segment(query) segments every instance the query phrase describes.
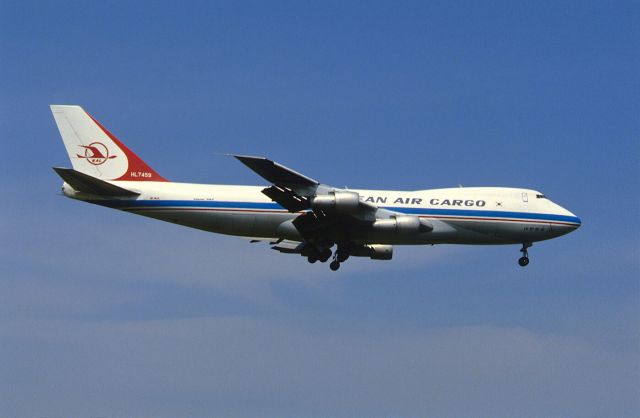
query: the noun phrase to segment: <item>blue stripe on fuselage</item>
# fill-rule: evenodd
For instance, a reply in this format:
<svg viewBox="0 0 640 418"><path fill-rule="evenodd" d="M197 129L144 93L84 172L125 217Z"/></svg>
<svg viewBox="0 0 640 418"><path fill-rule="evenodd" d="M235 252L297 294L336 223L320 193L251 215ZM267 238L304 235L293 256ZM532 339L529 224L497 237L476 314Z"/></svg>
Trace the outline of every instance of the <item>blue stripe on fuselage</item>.
<svg viewBox="0 0 640 418"><path fill-rule="evenodd" d="M212 201L166 200L93 200L92 203L113 208L130 210L150 208L213 208L247 210L286 210L276 202L248 202ZM572 223L580 225L581 221L578 217L553 214L485 210L457 209L431 208L398 207L381 207L385 209L411 215L436 216L450 216L519 219L528 220L554 221Z"/></svg>
<svg viewBox="0 0 640 418"><path fill-rule="evenodd" d="M418 215L449 216L461 216L493 218L509 218L533 220L555 221L581 224L579 217L551 214L519 212L502 211L480 210L456 209L444 209L440 208L436 209L428 208L410 208L401 207L397 208L385 208L387 209L407 214Z"/></svg>

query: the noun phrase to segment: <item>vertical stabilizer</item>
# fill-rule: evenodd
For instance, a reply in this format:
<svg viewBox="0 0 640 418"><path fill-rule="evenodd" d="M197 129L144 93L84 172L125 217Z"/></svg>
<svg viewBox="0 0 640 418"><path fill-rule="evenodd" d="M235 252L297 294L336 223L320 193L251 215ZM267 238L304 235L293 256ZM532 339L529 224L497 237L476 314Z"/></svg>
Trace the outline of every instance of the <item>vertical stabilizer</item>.
<svg viewBox="0 0 640 418"><path fill-rule="evenodd" d="M51 109L73 167L77 171L105 180L132 181L167 181L135 154L118 139L79 106L61 105L50 105Z"/></svg>

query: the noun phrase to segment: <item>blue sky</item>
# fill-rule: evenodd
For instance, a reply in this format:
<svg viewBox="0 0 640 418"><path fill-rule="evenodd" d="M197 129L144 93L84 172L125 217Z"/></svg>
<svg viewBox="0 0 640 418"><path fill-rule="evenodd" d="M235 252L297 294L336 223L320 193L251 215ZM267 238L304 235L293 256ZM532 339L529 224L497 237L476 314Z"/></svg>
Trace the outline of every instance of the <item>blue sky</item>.
<svg viewBox="0 0 640 418"><path fill-rule="evenodd" d="M51 416L419 416L567 416L640 416L640 232L635 220L640 216L638 3L630 2L225 2L5 2L0 2L0 133L4 150L0 266L0 416ZM81 104L161 174L178 182L261 184L261 178L220 152L266 155L323 182L339 186L405 190L466 185L517 186L538 189L582 218L583 226L571 235L533 246L528 268L517 267L518 247L397 247L392 263L350 259L337 274L294 256L282 256L259 244L182 228L60 198L60 182L50 166L70 165L47 105Z"/></svg>

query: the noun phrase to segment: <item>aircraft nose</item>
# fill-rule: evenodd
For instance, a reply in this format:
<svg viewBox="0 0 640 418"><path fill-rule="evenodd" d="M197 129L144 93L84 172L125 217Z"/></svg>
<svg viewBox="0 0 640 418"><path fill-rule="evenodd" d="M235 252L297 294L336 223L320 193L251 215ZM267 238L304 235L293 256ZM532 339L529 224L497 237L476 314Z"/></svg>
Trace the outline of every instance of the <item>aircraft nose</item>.
<svg viewBox="0 0 640 418"><path fill-rule="evenodd" d="M580 227L582 223L580 218L578 216L572 215L575 217L576 223L576 229Z"/></svg>
<svg viewBox="0 0 640 418"><path fill-rule="evenodd" d="M567 232L571 232L576 230L581 227L581 225L582 223L580 218L576 216L574 216L574 221L568 225L567 224L568 230Z"/></svg>
<svg viewBox="0 0 640 418"><path fill-rule="evenodd" d="M575 214L564 208L559 206L562 210L562 217L565 224L570 230L566 232L569 232L578 229L582 224L581 218L575 215Z"/></svg>
<svg viewBox="0 0 640 418"><path fill-rule="evenodd" d="M567 212L569 219L570 217L570 222L574 223L576 229L580 227L582 223L581 219L573 213L565 209L566 213Z"/></svg>

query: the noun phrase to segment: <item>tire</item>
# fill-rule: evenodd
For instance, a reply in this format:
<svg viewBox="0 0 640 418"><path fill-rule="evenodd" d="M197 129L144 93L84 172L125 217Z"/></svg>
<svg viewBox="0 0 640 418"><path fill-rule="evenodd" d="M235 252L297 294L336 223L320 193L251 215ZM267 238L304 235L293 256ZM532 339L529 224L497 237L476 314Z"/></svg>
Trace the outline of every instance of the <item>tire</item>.
<svg viewBox="0 0 640 418"><path fill-rule="evenodd" d="M338 252L337 257L338 262L342 262L346 261L349 257L349 254L344 252Z"/></svg>
<svg viewBox="0 0 640 418"><path fill-rule="evenodd" d="M340 265L341 264L337 261L332 261L330 264L330 269L333 271L337 271L339 269Z"/></svg>
<svg viewBox="0 0 640 418"><path fill-rule="evenodd" d="M522 267L524 267L528 265L529 264L529 260L528 257L522 257L518 260L518 264Z"/></svg>
<svg viewBox="0 0 640 418"><path fill-rule="evenodd" d="M324 263L325 262L331 257L332 253L330 249L326 249L324 250L323 250L319 258L320 261Z"/></svg>

